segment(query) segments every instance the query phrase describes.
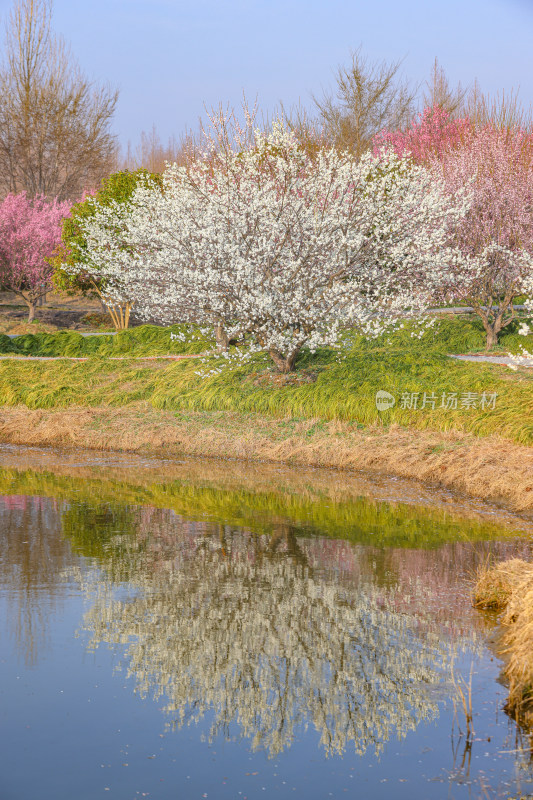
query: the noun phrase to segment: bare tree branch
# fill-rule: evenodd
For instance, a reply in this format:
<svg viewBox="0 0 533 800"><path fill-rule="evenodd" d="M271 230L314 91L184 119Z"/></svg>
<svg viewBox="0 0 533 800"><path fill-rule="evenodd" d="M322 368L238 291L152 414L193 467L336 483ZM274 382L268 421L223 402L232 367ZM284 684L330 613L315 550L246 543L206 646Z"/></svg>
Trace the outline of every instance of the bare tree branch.
<svg viewBox="0 0 533 800"><path fill-rule="evenodd" d="M171 136L166 143L163 142L154 124L149 132L142 130L139 143L134 149L129 141L121 168L133 171L143 168L152 173L163 173L167 163L176 163L182 166L195 158L200 147L197 136L189 131L178 138Z"/></svg>
<svg viewBox="0 0 533 800"><path fill-rule="evenodd" d="M117 143L109 128L118 98L118 92L108 87L97 87L84 76L64 41L51 31L52 0L17 0L7 20L5 42L5 59L0 71L0 194L25 191L31 196L42 195L71 198L94 186L116 166Z"/></svg>
<svg viewBox="0 0 533 800"><path fill-rule="evenodd" d="M476 80L465 100L465 112L476 125L481 127L490 124L502 129L521 129L531 131L533 127L533 107L524 108L519 97L519 90L512 89L507 95L504 90L493 95L482 93Z"/></svg>

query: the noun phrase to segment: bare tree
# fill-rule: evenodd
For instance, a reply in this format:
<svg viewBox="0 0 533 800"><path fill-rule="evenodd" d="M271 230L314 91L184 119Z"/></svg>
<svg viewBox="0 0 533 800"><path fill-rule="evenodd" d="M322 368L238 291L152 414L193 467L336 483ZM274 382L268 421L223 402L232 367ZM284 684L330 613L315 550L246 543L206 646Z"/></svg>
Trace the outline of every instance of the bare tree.
<svg viewBox="0 0 533 800"><path fill-rule="evenodd" d="M123 168L132 171L143 168L152 173L162 173L167 162L183 165L187 163L194 157L198 147L197 138L190 131L178 139L174 136L169 137L167 143L163 143L154 123L150 132L142 131L139 143L134 149L129 141L123 161Z"/></svg>
<svg viewBox="0 0 533 800"><path fill-rule="evenodd" d="M84 76L66 44L51 30L52 0L16 0L6 23L5 58L0 71L0 193L25 191L31 196L42 194L62 199L75 197L85 189L93 187L116 166L117 147L116 138L110 133L110 124L119 94L107 87L97 87Z"/></svg>
<svg viewBox="0 0 533 800"><path fill-rule="evenodd" d="M451 87L448 79L443 68L439 64L437 58L435 58L430 79L426 83L426 89L422 95L423 108L438 106L442 108L452 116L461 116L465 111L465 103L468 96L470 97L468 88L464 88L459 81L455 88Z"/></svg>
<svg viewBox="0 0 533 800"><path fill-rule="evenodd" d="M467 117L477 126L493 125L502 129L520 128L526 130L531 130L533 125L533 106L525 107L522 103L519 96L519 89L512 89L508 92L501 90L492 95L483 93L476 78L471 86L464 88L459 81L455 88L451 88L444 70L435 58L431 76L426 83L426 89L422 96L423 107L438 105L448 112L453 117Z"/></svg>
<svg viewBox="0 0 533 800"><path fill-rule="evenodd" d="M465 100L465 113L478 127L490 124L502 129L523 129L531 132L533 128L533 106L524 107L519 96L519 90L512 89L507 93L503 90L493 95L486 94L482 92L476 80Z"/></svg>
<svg viewBox="0 0 533 800"><path fill-rule="evenodd" d="M398 76L402 61L389 63L385 62L369 62L358 49L351 54L351 63L347 66L340 66L335 74L336 86L333 91L325 91L322 98L312 96L324 124L326 135L340 147L348 149L359 156L370 147L372 138L383 129L396 130L405 126L412 118L415 112L415 100L419 87L412 87Z"/></svg>

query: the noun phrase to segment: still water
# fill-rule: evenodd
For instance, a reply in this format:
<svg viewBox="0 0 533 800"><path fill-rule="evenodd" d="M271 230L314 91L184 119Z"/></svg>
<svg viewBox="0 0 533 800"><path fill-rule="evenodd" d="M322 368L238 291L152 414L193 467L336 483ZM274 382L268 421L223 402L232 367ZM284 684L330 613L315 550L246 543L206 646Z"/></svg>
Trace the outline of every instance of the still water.
<svg viewBox="0 0 533 800"><path fill-rule="evenodd" d="M532 557L533 524L484 505L398 481L307 471L196 462L173 463L122 456L75 455L5 447L0 448L0 627L1 800L186 799L325 798L516 798L533 796L533 771L529 739L502 710L506 694L492 643L495 617L472 610L469 594L474 570L488 558ZM470 683L475 734L467 741L459 689Z"/></svg>

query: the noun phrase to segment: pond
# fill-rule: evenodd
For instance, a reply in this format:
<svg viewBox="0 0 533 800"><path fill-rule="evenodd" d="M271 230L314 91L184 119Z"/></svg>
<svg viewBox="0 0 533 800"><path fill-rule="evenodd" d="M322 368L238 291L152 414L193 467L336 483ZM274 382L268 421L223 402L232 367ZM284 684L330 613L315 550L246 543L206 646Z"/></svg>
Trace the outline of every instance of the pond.
<svg viewBox="0 0 533 800"><path fill-rule="evenodd" d="M59 452L2 446L0 450L0 684L2 731L0 794L2 800L186 799L325 798L514 798L532 796L531 740L503 712L506 693L494 644L495 616L473 610L469 594L476 569L489 558L532 557L533 522L448 493L392 479L226 462L150 460L134 456ZM474 734L468 738L462 696L472 708Z"/></svg>

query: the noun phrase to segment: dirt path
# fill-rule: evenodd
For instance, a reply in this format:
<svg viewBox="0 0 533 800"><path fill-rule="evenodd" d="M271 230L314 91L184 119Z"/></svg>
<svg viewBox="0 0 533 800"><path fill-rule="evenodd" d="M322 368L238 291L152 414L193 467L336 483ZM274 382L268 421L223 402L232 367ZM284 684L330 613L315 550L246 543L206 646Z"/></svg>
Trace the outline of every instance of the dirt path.
<svg viewBox="0 0 533 800"><path fill-rule="evenodd" d="M473 362L499 364L511 366L517 366L517 363L509 357L503 356L473 355L453 355L449 354L449 357L461 360ZM533 359L525 359L518 366L533 367Z"/></svg>
<svg viewBox="0 0 533 800"><path fill-rule="evenodd" d="M449 354L448 357L460 360L481 363L500 364L510 366L522 366L528 368L533 368L533 359L527 359L518 365L511 358L503 356L463 355L455 355ZM57 361L61 360L87 362L90 357L46 356L27 356L19 354L5 354L0 356L0 360L43 361ZM143 356L107 356L111 360L138 360L142 361L151 360L166 360L175 361L188 358L199 358L209 356L208 352L201 354L167 355Z"/></svg>

